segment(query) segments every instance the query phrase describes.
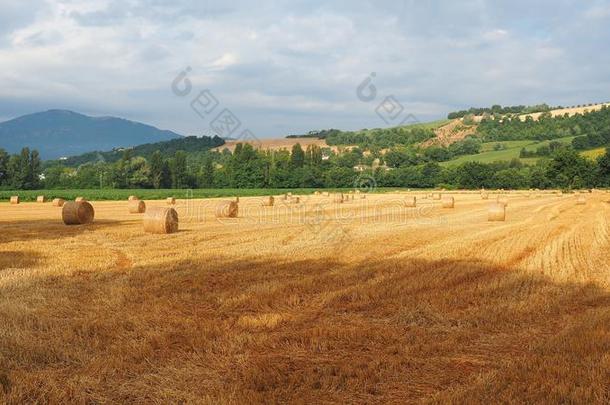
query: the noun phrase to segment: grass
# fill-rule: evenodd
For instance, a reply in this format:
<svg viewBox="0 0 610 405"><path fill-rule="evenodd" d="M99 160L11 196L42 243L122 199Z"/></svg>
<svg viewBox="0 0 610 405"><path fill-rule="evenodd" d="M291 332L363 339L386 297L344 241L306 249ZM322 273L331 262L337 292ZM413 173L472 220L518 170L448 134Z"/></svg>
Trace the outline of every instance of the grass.
<svg viewBox="0 0 610 405"><path fill-rule="evenodd" d="M529 151L535 151L538 147L547 146L553 141L557 141L566 144L570 144L575 137L565 137L549 141L533 141L529 140L517 141L487 142L482 144L481 153L477 154L460 156L447 162L442 162L441 165L446 166L450 166L459 165L468 162L490 163L498 161L510 161L514 159L519 159L526 164L534 164L541 158L520 158L520 153L523 148ZM499 150L493 150L496 144L504 145L505 149Z"/></svg>
<svg viewBox="0 0 610 405"><path fill-rule="evenodd" d="M430 121L432 122L419 123L411 124L406 126L406 127L411 128L416 128L429 129L434 130L445 125L446 125L452 121L453 120L447 119L440 119L442 120Z"/></svg>
<svg viewBox="0 0 610 405"><path fill-rule="evenodd" d="M12 195L18 195L21 201L36 201L36 197L43 194L47 199L62 198L66 200L72 200L77 197L81 196L90 201L113 201L126 200L129 196L134 195L145 200L162 200L168 197L183 198L205 198L263 196L274 195L278 195L290 192L294 194L309 195L322 189L306 188L296 188L292 189L195 189L191 190L179 189L85 189L56 190L54 189L48 190L0 190L0 201L8 201ZM378 188L376 192L383 193L392 192L399 188ZM340 188L334 189L323 189L330 192L339 191L345 192L354 189Z"/></svg>

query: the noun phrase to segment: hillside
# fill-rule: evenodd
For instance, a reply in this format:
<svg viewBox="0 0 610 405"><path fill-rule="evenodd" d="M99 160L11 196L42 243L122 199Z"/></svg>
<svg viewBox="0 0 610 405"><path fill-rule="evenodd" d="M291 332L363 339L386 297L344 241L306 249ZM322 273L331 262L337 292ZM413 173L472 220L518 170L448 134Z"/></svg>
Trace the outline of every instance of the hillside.
<svg viewBox="0 0 610 405"><path fill-rule="evenodd" d="M598 111L604 106L610 106L610 103L602 103L598 104L592 104L584 106L577 106L565 108L555 109L548 112L554 117L567 115L572 116L576 114L584 114L589 112ZM534 120L538 120L543 113L533 113L531 114L523 114L518 117L522 120L525 120L530 115Z"/></svg>
<svg viewBox="0 0 610 405"><path fill-rule="evenodd" d="M51 110L47 111L31 114L0 123L0 147L11 153L15 153L25 146L38 150L43 159L54 159L64 156L71 156L97 150L109 150L119 147L126 147L155 142L164 141L180 137L180 135L171 131L161 130L149 125L114 117L92 117L66 110Z"/></svg>
<svg viewBox="0 0 610 405"><path fill-rule="evenodd" d="M465 125L462 120L457 119L451 121L445 125L439 127L434 130L436 137L422 143L422 147L427 147L435 145L447 146L451 144L462 140L471 135L475 134L476 130L476 125Z"/></svg>
<svg viewBox="0 0 610 405"><path fill-rule="evenodd" d="M316 145L323 148L328 146L324 139L312 138L278 138L274 139L261 139L239 140L228 140L221 146L214 149L220 151L226 148L232 152L238 143L243 143L252 145L255 149L268 150L276 150L285 149L290 150L292 146L298 143L304 148L310 145Z"/></svg>
<svg viewBox="0 0 610 405"><path fill-rule="evenodd" d="M160 151L163 157L170 157L177 151L181 150L190 153L204 152L217 147L224 145L225 141L221 138L217 136L213 137L202 137L188 136L160 142L144 144L136 146L130 149L132 156L139 156L148 158L156 151ZM112 163L118 161L123 155L124 149L120 148L109 151L96 151L70 157L61 162L67 166L76 166L87 163L102 162Z"/></svg>

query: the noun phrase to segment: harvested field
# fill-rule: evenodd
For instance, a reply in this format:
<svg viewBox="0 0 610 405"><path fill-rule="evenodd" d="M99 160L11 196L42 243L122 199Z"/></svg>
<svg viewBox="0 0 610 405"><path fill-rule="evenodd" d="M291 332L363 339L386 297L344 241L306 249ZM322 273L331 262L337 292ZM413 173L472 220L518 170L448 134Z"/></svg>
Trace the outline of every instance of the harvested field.
<svg viewBox="0 0 610 405"><path fill-rule="evenodd" d="M247 144L245 143L252 145L255 149L270 150L279 150L283 149L290 150L294 145L298 143L305 149L310 145L315 145L324 148L330 148L336 151L338 147L330 147L324 139L312 138L274 138L270 139L241 140L227 141L221 146L214 149L220 151L227 149L233 151L238 143Z"/></svg>
<svg viewBox="0 0 610 405"><path fill-rule="evenodd" d="M507 193L506 222L488 222L489 201L481 199L480 192L453 192L455 209L442 209L440 201L419 198L415 208L405 207L405 193L367 195L348 204L334 204L332 196L299 196L302 204L262 207L260 197L241 197L238 218L216 218L215 211L221 199L175 201L180 221L179 232L165 235L144 233L141 216L130 215L123 202L91 202L95 209L94 224L66 227L56 206L28 202L15 205L0 202L0 403L411 403L606 403L610 402L610 193L588 193L586 205L577 205L575 195ZM146 201L147 208L168 207L164 200Z"/></svg>

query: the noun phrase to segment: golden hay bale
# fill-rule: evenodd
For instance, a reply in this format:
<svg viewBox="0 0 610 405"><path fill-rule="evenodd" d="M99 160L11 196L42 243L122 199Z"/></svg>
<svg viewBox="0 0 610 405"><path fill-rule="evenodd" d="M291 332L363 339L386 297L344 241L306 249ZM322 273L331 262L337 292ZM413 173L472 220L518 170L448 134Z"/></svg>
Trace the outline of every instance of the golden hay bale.
<svg viewBox="0 0 610 405"><path fill-rule="evenodd" d="M489 198L489 197L488 193L481 193L481 198L484 200L488 200Z"/></svg>
<svg viewBox="0 0 610 405"><path fill-rule="evenodd" d="M586 205L586 198L582 195L578 197L577 200L576 204L579 205Z"/></svg>
<svg viewBox="0 0 610 405"><path fill-rule="evenodd" d="M410 196L412 197L407 197L405 200L405 206L408 207L416 207L417 202L417 198L414 196Z"/></svg>
<svg viewBox="0 0 610 405"><path fill-rule="evenodd" d="M299 204L300 202L300 197L296 197L294 196L290 198L289 203L292 204Z"/></svg>
<svg viewBox="0 0 610 405"><path fill-rule="evenodd" d="M55 198L52 202L52 205L56 207L63 207L63 206L65 202L63 199L59 198Z"/></svg>
<svg viewBox="0 0 610 405"><path fill-rule="evenodd" d="M128 201L139 200L139 197L132 195L128 197Z"/></svg>
<svg viewBox="0 0 610 405"><path fill-rule="evenodd" d="M433 193L432 195L432 199L435 200L441 200L441 194L439 193Z"/></svg>
<svg viewBox="0 0 610 405"><path fill-rule="evenodd" d="M355 192L356 194L360 194L361 192L361 191L357 189Z"/></svg>
<svg viewBox="0 0 610 405"><path fill-rule="evenodd" d="M319 191L315 191L314 194L315 196L319 196L320 194L320 192Z"/></svg>
<svg viewBox="0 0 610 405"><path fill-rule="evenodd" d="M493 203L489 205L488 216L488 221L505 221L506 215L506 207L504 204L498 203Z"/></svg>
<svg viewBox="0 0 610 405"><path fill-rule="evenodd" d="M217 208L216 213L216 217L221 218L234 218L238 216L238 203L234 201L226 201L220 203Z"/></svg>
<svg viewBox="0 0 610 405"><path fill-rule="evenodd" d="M11 196L10 199L10 204L14 204L12 205L19 204L20 202L20 200L19 196Z"/></svg>
<svg viewBox="0 0 610 405"><path fill-rule="evenodd" d="M336 203L342 203L344 202L344 198L342 193L338 193L333 196L333 202Z"/></svg>
<svg viewBox="0 0 610 405"><path fill-rule="evenodd" d="M330 195L330 193L328 192L324 192L321 194L325 197L329 197Z"/></svg>
<svg viewBox="0 0 610 405"><path fill-rule="evenodd" d="M146 205L144 201L140 200L132 200L128 201L128 207L129 213L133 214L137 214L146 212Z"/></svg>
<svg viewBox="0 0 610 405"><path fill-rule="evenodd" d="M177 232L179 227L178 215L175 209L167 207L168 208L160 207L152 207L146 211L143 220L143 228L145 232L157 234L168 234Z"/></svg>
<svg viewBox="0 0 610 405"><path fill-rule="evenodd" d="M42 195L41 196L37 196L36 202L37 201L39 203L45 203L46 201L46 197Z"/></svg>
<svg viewBox="0 0 610 405"><path fill-rule="evenodd" d="M455 202L455 201L454 197L450 196L443 196L442 203L442 208L454 208Z"/></svg>
<svg viewBox="0 0 610 405"><path fill-rule="evenodd" d="M268 196L270 197L264 197L261 202L261 205L264 206L274 206L274 197L272 196Z"/></svg>
<svg viewBox="0 0 610 405"><path fill-rule="evenodd" d="M168 197L166 200L167 204L170 205L175 205L176 203L176 199L173 197Z"/></svg>
<svg viewBox="0 0 610 405"><path fill-rule="evenodd" d="M80 196L76 198L75 197L75 202L86 202L86 199L84 197L80 197Z"/></svg>
<svg viewBox="0 0 610 405"><path fill-rule="evenodd" d="M63 205L62 212L62 216L63 222L67 225L79 225L92 223L94 219L94 208L89 202L85 201L75 201L73 202L67 202Z"/></svg>

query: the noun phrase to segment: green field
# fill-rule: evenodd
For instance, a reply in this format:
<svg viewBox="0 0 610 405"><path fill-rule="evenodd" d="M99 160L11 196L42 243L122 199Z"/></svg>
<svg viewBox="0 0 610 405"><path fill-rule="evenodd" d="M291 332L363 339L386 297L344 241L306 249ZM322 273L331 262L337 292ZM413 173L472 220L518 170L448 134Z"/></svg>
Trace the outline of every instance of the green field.
<svg viewBox="0 0 610 405"><path fill-rule="evenodd" d="M62 198L66 200L72 200L77 197L81 196L90 201L101 201L126 200L129 196L133 195L145 200L160 200L170 197L174 197L178 199L195 198L205 198L263 196L274 195L278 195L290 192L296 195L303 195L312 194L316 191L321 191L320 189L306 188L298 189L195 189L191 190L169 189L95 189L73 190L8 190L0 191L0 202L5 202L15 195L19 196L21 201L36 201L37 196L44 195L48 200L56 198ZM398 190L400 188L377 188L374 192L390 192ZM324 191L335 192L346 192L354 189L324 189Z"/></svg>
<svg viewBox="0 0 610 405"><path fill-rule="evenodd" d="M430 122L422 123L411 124L406 126L406 127L413 128L418 128L429 129L434 130L445 125L449 124L449 123L454 120L446 119L443 119L434 121Z"/></svg>
<svg viewBox="0 0 610 405"><path fill-rule="evenodd" d="M557 141L566 144L570 144L575 137L565 137L547 141L534 141L530 140L518 141L488 142L482 144L481 153L473 155L464 155L446 162L442 162L441 165L446 166L450 166L459 165L466 162L490 163L498 161L509 161L516 158L519 159L520 152L523 148L529 151L534 151L540 147L549 145L553 141ZM519 160L526 164L534 164L541 158L525 158ZM498 150L494 150L494 146L499 144L502 145L507 149Z"/></svg>

